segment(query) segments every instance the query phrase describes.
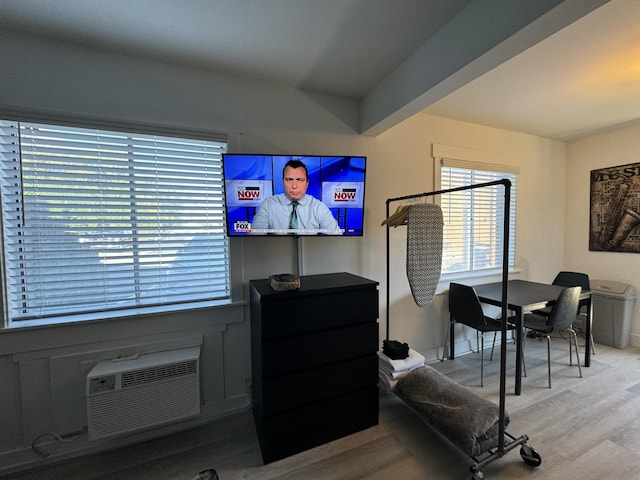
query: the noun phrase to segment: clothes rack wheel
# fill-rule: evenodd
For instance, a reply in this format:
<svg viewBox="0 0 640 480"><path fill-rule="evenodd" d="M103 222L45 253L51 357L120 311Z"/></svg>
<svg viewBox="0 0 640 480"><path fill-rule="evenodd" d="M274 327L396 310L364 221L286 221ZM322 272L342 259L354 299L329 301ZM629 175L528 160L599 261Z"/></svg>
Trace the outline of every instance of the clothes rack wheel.
<svg viewBox="0 0 640 480"><path fill-rule="evenodd" d="M483 472L479 470L476 466L471 466L470 468L472 475L471 480L481 480L485 479Z"/></svg>
<svg viewBox="0 0 640 480"><path fill-rule="evenodd" d="M533 467L537 467L541 465L542 459L539 453L528 444L524 443L521 447L520 451L520 455L523 461L528 465Z"/></svg>

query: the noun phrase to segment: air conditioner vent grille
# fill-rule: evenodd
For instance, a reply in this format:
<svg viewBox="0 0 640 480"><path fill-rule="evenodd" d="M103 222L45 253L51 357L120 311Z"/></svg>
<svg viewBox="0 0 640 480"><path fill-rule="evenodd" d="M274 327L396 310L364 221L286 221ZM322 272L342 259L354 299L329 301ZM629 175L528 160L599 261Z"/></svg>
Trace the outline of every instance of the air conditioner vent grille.
<svg viewBox="0 0 640 480"><path fill-rule="evenodd" d="M165 383L152 383L136 388L121 390L115 394L94 395L89 398L88 406L91 417L89 432L90 438L101 438L140 430L192 417L199 412L199 381L197 376L184 376L169 380Z"/></svg>
<svg viewBox="0 0 640 480"><path fill-rule="evenodd" d="M125 388L140 385L191 374L197 374L198 366L197 360L188 360L171 364L154 366L152 367L129 371L122 374L122 388Z"/></svg>

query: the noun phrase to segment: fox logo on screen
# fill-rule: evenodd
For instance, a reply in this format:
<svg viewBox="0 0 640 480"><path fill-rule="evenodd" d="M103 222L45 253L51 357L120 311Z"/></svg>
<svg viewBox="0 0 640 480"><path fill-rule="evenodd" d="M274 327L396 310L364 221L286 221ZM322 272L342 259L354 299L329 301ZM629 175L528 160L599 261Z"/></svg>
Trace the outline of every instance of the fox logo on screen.
<svg viewBox="0 0 640 480"><path fill-rule="evenodd" d="M237 194L237 200L241 202L246 201L253 201L261 199L262 194L260 186L254 186L238 185L236 192Z"/></svg>
<svg viewBox="0 0 640 480"><path fill-rule="evenodd" d="M358 196L357 188L347 188L335 187L333 194L333 202L337 202L346 203L354 202L357 200Z"/></svg>
<svg viewBox="0 0 640 480"><path fill-rule="evenodd" d="M251 223L247 221L235 221L233 225L234 232L239 233L250 233L251 231Z"/></svg>

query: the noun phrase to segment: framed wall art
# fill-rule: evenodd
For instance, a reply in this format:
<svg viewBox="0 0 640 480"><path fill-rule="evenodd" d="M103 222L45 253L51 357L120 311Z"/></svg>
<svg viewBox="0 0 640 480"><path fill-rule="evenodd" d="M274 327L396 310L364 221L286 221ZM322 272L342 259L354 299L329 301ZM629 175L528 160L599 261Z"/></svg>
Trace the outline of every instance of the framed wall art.
<svg viewBox="0 0 640 480"><path fill-rule="evenodd" d="M594 170L590 171L590 217L589 250L594 251L629 252L640 253L640 192L640 163L624 165Z"/></svg>

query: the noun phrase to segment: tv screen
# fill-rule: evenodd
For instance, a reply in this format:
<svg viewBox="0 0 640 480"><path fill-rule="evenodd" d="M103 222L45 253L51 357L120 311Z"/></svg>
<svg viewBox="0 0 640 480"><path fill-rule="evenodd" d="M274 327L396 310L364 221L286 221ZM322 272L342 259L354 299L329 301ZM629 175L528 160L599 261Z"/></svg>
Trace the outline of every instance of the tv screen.
<svg viewBox="0 0 640 480"><path fill-rule="evenodd" d="M261 235L296 235L300 236L323 235L363 236L364 196L366 165L366 156L305 156L238 154L223 154L227 235L232 236Z"/></svg>

